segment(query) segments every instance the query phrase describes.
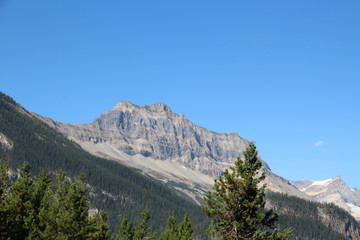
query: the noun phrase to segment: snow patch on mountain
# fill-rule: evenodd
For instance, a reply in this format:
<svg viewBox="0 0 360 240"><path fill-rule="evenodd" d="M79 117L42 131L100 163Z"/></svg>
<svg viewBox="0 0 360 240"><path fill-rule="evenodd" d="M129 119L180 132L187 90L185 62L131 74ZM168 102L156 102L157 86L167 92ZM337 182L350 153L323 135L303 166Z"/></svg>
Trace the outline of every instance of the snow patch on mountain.
<svg viewBox="0 0 360 240"><path fill-rule="evenodd" d="M308 195L312 200L320 202L332 203L344 209L354 216L358 220L360 220L360 193L354 189L350 189L342 179L341 177L332 178L320 181L309 181L305 180L301 181L293 181L292 184L296 186L300 190L304 193Z"/></svg>
<svg viewBox="0 0 360 240"><path fill-rule="evenodd" d="M330 179L328 179L320 181L311 181L312 183L306 187L302 188L299 188L299 190L303 192L310 188L314 186L325 186L329 184L329 183L335 179L332 178Z"/></svg>
<svg viewBox="0 0 360 240"><path fill-rule="evenodd" d="M357 219L360 219L360 206L357 206L351 203L347 203L347 205L350 209L350 213Z"/></svg>
<svg viewBox="0 0 360 240"><path fill-rule="evenodd" d="M318 185L328 185L331 181L335 180L331 178L332 179L328 179L320 181L313 181L313 184L312 182L311 186Z"/></svg>

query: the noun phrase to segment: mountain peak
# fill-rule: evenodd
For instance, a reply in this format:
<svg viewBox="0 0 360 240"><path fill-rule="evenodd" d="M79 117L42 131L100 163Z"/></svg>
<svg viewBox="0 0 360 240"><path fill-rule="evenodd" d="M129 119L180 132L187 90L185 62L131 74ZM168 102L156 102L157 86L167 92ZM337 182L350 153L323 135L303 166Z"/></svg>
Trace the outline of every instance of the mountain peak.
<svg viewBox="0 0 360 240"><path fill-rule="evenodd" d="M150 110L151 111L160 112L164 111L167 112L171 112L171 108L167 105L163 103L155 103L147 105L141 106L136 105L129 101L121 101L112 109L115 110L131 110L135 108L146 109Z"/></svg>
<svg viewBox="0 0 360 240"><path fill-rule="evenodd" d="M136 105L128 101L120 101L114 108L114 110L123 110L131 108L134 108Z"/></svg>
<svg viewBox="0 0 360 240"><path fill-rule="evenodd" d="M342 178L339 176L336 177L323 180L313 181L306 180L298 181L292 181L292 183L296 186L302 191L304 192L310 189L317 188L328 187L326 186L332 185L336 185L334 184L341 185L346 185Z"/></svg>
<svg viewBox="0 0 360 240"><path fill-rule="evenodd" d="M337 175L337 177L324 180L320 181L306 181L308 180L300 181L296 181L290 182L294 185L299 188L299 190L310 196L314 201L333 203L342 208L348 211L358 220L360 220L360 208L359 193L354 188L353 190L349 188L341 177Z"/></svg>
<svg viewBox="0 0 360 240"><path fill-rule="evenodd" d="M153 111L161 111L170 112L171 110L169 106L163 103L154 103L152 104L146 106L146 107Z"/></svg>

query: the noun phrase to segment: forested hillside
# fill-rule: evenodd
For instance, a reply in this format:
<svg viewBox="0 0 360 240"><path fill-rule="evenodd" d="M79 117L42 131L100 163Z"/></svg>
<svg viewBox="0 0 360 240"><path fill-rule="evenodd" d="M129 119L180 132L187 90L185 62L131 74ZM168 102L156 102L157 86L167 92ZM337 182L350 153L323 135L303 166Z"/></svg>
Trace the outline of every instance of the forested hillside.
<svg viewBox="0 0 360 240"><path fill-rule="evenodd" d="M360 224L349 213L333 204L322 204L305 200L295 197L277 193L269 192L267 194L267 202L269 207L273 208L281 215L277 226L282 229L290 227L293 229L293 239L310 240L330 240L353 239L360 239Z"/></svg>
<svg viewBox="0 0 360 240"><path fill-rule="evenodd" d="M125 214L129 215L134 221L138 221L141 213L147 206L150 210L152 227L157 230L165 225L168 217L174 212L180 219L187 211L192 219L195 231L204 232L208 225L208 220L198 205L181 197L159 181L150 178L132 169L113 162L96 157L86 152L69 140L26 112L22 107L9 97L0 92L0 132L11 143L11 147L7 147L3 143L0 148L0 155L1 161L6 161L12 170L19 169L23 162L27 162L31 165L32 174L36 175L42 170L55 174L61 169L65 171L66 175L73 178L84 172L90 188L90 200L93 208L101 209L108 212L110 225L114 231L118 223Z"/></svg>
<svg viewBox="0 0 360 240"><path fill-rule="evenodd" d="M198 205L180 196L175 190L171 189L165 184L147 176L142 173L112 161L96 157L84 151L77 145L30 114L13 100L4 94L0 92L0 161L6 161L16 177L17 170L24 162L28 162L32 168L32 175L38 175L40 171L44 170L56 177L60 169L64 170L67 177L76 178L82 171L85 175L88 184L91 207L108 212L110 225L114 233L121 219L125 214L129 215L133 222L139 222L140 214L147 206L150 210L151 218L150 223L155 231L164 227L169 216L174 212L179 223L187 211L195 231L200 238L205 238L205 231L208 226L209 221ZM293 239L314 240L330 240L353 239L360 236L358 223L347 213L332 205L316 204L288 196L268 193L270 205L282 214L279 223L280 228L293 227Z"/></svg>

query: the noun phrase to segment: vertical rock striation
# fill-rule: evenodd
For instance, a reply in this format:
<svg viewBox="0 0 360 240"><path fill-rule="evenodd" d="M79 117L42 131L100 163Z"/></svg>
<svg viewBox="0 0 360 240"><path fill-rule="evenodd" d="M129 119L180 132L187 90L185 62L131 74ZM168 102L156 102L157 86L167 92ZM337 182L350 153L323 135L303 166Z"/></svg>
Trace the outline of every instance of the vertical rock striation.
<svg viewBox="0 0 360 240"><path fill-rule="evenodd" d="M40 118L91 153L112 159L142 170L151 175L164 180L179 183L185 183L190 189L183 189L189 196L193 192L201 194L211 188L214 178L222 174L223 170L233 164L234 160L242 154L249 142L235 133L216 133L194 124L183 115L172 112L169 106L162 103L156 103L143 106L139 106L127 101L118 103L113 109L106 112L89 124L67 124L44 118ZM274 174L264 161L263 171L267 172L269 176L267 180L269 188L274 191L287 193L305 198L306 196L288 182Z"/></svg>

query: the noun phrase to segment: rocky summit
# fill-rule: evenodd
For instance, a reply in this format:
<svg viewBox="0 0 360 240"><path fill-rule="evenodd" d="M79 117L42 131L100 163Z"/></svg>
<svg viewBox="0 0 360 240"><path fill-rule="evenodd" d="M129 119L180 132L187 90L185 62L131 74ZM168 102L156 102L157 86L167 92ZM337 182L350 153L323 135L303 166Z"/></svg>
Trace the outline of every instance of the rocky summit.
<svg viewBox="0 0 360 240"><path fill-rule="evenodd" d="M336 177L336 178L319 181L310 181L306 180L302 181L295 181L291 182L300 189L299 190L303 192L309 196L313 200L320 202L333 203L342 208L346 210L350 213L360 222L360 193L359 189L352 189L348 187L341 177Z"/></svg>
<svg viewBox="0 0 360 240"><path fill-rule="evenodd" d="M235 133L217 133L210 131L191 122L183 115L172 112L169 106L162 103L156 103L149 105L139 106L127 101L118 103L113 109L105 112L91 123L87 124L68 124L37 116L41 119L79 145L90 153L116 161L141 170L145 173L169 183L189 196L196 201L202 199L202 195L212 187L214 178L222 174L223 170L232 165L237 157L241 156L249 142ZM288 181L272 173L265 161L263 169L267 174L267 187L272 191L286 193L307 199L307 195L301 192Z"/></svg>

